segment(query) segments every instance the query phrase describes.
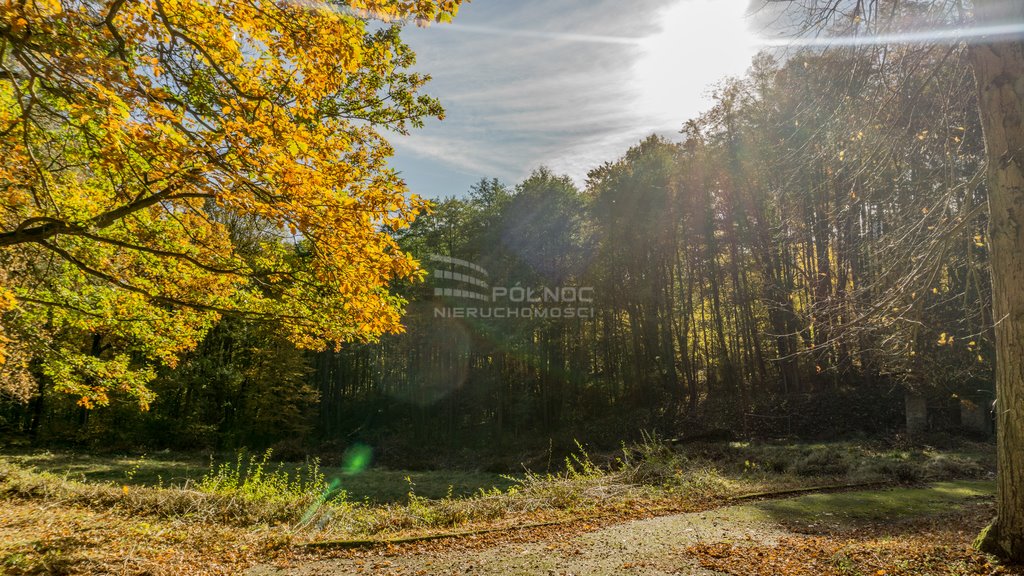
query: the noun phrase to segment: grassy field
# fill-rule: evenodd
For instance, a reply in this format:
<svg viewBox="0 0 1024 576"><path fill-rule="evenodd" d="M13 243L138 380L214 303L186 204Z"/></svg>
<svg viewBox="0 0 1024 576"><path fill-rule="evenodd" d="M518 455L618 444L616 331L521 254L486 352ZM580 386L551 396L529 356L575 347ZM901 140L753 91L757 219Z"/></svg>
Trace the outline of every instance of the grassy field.
<svg viewBox="0 0 1024 576"><path fill-rule="evenodd" d="M964 442L951 449L938 449L925 446L902 446L889 443L868 444L851 442L821 443L752 443L748 442L706 443L677 446L665 451L656 443L635 447L626 454L617 452L586 455L606 469L622 466L624 458L641 476L645 471L657 475L697 465L711 466L729 477L801 482L808 478L827 478L861 482L890 478L906 482L954 477L981 477L995 470L994 451L990 444ZM237 461L239 453L212 455L179 454L163 452L128 455L98 455L66 451L36 450L0 451L0 458L15 465L81 482L154 487L181 487L199 482L219 465ZM411 487L417 496L433 499L471 497L481 490L508 489L524 477L524 473L500 474L468 470L396 470L374 467L354 473L342 466L320 466L319 470L328 481L337 481L352 500L383 504L401 502L407 499ZM294 475L306 463L288 462L269 462L269 466ZM564 471L564 464L556 462L556 472Z"/></svg>
<svg viewBox="0 0 1024 576"><path fill-rule="evenodd" d="M753 494L841 485L913 485L941 481L990 481L995 461L989 444L965 444L952 451L894 445L729 443L674 446L653 441L617 453L589 454L582 447L556 471L505 476L473 471L406 471L346 466L320 468L314 463L275 463L265 455L226 455L213 459L169 454L106 456L44 451L0 454L0 565L10 574L101 573L117 561L137 565L135 572L171 573L193 565L206 566L205 573L230 574L261 560L293 554L297 543L370 539L381 540L587 518L613 519L710 509ZM807 496L796 512L782 502L764 509L782 519L807 514L842 514L864 503L844 502L841 495ZM913 514L943 507L941 498L920 502L891 491L870 506L889 515L902 507Z"/></svg>
<svg viewBox="0 0 1024 576"><path fill-rule="evenodd" d="M233 454L206 458L166 453L112 456L101 456L69 452L34 451L4 456L6 460L19 466L81 482L154 487L181 487L199 482L219 464L233 462L238 457ZM342 467L319 467L327 482L336 482L352 500L383 504L405 501L411 489L421 497L433 499L470 496L482 489L506 489L515 482L514 477L490 473L463 470L443 471L413 471L373 468L354 474ZM303 463L286 462L270 464L290 474L294 474L303 467Z"/></svg>

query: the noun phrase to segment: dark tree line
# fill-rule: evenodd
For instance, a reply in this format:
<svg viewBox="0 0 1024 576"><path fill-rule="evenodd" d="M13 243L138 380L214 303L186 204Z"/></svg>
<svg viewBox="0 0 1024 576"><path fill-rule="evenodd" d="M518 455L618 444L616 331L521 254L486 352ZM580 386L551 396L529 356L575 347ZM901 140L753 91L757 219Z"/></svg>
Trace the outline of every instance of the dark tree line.
<svg viewBox="0 0 1024 576"><path fill-rule="evenodd" d="M738 435L829 434L900 427L904 390L927 395L940 404L987 401L992 384L993 343L982 139L967 51L956 45L805 52L777 61L766 54L757 58L746 77L726 81L716 88L714 108L683 126L677 139L649 136L618 159L591 170L583 187L542 167L516 186L483 179L465 196L441 202L398 238L428 272L424 282L395 287L408 300L405 333L319 355L297 352L273 327L225 319L179 367L158 377L151 412L137 415L127 403L90 413L53 394L5 404L5 426L50 438L106 438L166 445L277 445L282 449L341 446L360 439L406 459L470 446L512 453L516 447L578 438L611 444L645 429L683 436L725 428ZM439 318L434 309L465 301L435 294L435 289L454 286L433 271L468 272L429 258L434 254L469 261L487 270L485 294L495 287L592 287L591 313L571 317Z"/></svg>

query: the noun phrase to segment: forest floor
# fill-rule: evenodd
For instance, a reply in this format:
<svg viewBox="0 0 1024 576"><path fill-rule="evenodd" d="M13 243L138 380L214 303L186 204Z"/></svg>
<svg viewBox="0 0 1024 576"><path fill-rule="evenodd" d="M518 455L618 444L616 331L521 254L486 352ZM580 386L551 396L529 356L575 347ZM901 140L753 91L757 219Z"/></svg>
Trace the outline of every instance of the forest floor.
<svg viewBox="0 0 1024 576"><path fill-rule="evenodd" d="M1016 573L971 550L970 541L993 516L991 445L969 444L952 450L847 444L728 444L680 447L648 444L611 459L581 453L566 461L564 471L506 476L475 472L368 470L318 469L288 464L272 468L250 460L233 469L174 455L119 457L43 452L0 453L0 574L540 574L832 574L846 576ZM346 488L325 500L321 489L325 478ZM315 481L298 482L300 474Z"/></svg>
<svg viewBox="0 0 1024 576"><path fill-rule="evenodd" d="M992 564L989 558L972 550L969 542L992 517L992 483L983 481L942 482L924 487L814 494L717 508L706 511L648 517L613 523L581 522L569 526L494 534L357 551L334 552L332 556L299 554L250 569L250 576L313 575L557 575L592 575L633 574L656 575L696 574L840 576L1012 574L1014 570Z"/></svg>

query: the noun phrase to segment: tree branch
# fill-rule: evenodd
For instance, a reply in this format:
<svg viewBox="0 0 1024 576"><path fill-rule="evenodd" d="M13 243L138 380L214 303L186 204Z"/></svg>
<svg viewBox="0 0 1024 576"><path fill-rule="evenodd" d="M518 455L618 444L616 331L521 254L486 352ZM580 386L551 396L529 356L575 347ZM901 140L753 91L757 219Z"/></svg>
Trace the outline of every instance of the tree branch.
<svg viewBox="0 0 1024 576"><path fill-rule="evenodd" d="M53 220L41 225L30 227L24 227L24 223L12 231L0 233L0 247L9 246L30 242L39 242L61 234L83 235L90 230L102 229L110 226L130 214L147 208L165 200L192 197L207 197L207 194L173 194L184 183L176 182L153 194L126 204L93 217L84 224L76 224L57 220ZM190 174L195 175L194 171Z"/></svg>

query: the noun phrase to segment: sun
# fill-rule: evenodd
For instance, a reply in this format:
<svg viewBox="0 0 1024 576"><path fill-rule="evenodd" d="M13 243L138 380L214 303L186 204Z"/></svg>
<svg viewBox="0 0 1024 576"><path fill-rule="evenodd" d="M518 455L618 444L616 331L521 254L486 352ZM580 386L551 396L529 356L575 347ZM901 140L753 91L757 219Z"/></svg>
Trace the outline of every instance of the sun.
<svg viewBox="0 0 1024 576"><path fill-rule="evenodd" d="M686 120L709 106L708 88L726 76L740 75L749 67L751 59L757 51L756 37L750 29L746 0L680 0L663 9L655 20L659 29L639 42L639 54L633 69L633 88L638 113L657 128L677 128Z"/></svg>

